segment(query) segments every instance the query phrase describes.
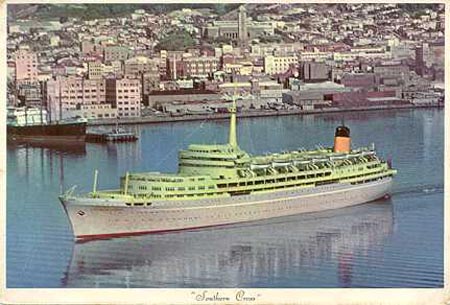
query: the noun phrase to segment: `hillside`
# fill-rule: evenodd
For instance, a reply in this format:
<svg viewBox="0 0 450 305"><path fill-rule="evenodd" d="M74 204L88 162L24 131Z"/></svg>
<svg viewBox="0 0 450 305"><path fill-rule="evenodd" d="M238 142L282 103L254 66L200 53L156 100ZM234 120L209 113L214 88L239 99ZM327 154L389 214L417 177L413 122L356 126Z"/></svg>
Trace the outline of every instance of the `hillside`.
<svg viewBox="0 0 450 305"><path fill-rule="evenodd" d="M225 14L236 8L237 4L202 4L198 3L174 4L142 4L138 3L128 4L103 4L94 4L9 4L7 9L8 13L8 20L12 21L20 19L38 19L43 20L58 19L62 17L77 18L85 20L98 19L125 16L130 14L138 9L143 9L151 13L166 13L183 8L210 8L214 12L220 14Z"/></svg>

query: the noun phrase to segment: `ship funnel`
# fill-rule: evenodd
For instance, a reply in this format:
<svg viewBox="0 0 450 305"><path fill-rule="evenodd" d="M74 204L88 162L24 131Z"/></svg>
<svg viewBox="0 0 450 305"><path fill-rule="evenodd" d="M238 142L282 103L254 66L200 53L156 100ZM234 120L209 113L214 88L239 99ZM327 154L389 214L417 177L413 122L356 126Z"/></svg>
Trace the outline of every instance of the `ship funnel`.
<svg viewBox="0 0 450 305"><path fill-rule="evenodd" d="M347 127L343 125L336 127L336 129L334 141L334 152L342 153L346 153L350 152L351 146L350 129Z"/></svg>

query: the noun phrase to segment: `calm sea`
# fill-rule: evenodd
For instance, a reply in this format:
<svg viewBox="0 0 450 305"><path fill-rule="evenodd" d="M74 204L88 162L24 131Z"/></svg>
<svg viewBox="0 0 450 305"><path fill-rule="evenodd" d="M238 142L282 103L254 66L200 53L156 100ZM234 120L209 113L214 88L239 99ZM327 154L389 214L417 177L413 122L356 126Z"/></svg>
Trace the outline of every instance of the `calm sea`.
<svg viewBox="0 0 450 305"><path fill-rule="evenodd" d="M243 119L238 122L238 140L241 147L250 153L257 154L332 144L335 127L343 121L350 127L354 147L375 143L379 155L390 160L398 170L391 198L345 209L295 216L218 228L77 243L73 241L70 225L57 198L61 191L77 184L79 192L89 191L92 186L94 168L99 170L99 188L116 188L119 177L127 171L150 171L173 172L177 170L177 152L191 143L221 143L227 141L228 121L171 123L159 125L126 126L140 135L139 142L129 144L91 144L61 147L9 146L7 150L7 287L283 287L443 287L443 196L444 112L440 110L404 110L336 114Z"/></svg>

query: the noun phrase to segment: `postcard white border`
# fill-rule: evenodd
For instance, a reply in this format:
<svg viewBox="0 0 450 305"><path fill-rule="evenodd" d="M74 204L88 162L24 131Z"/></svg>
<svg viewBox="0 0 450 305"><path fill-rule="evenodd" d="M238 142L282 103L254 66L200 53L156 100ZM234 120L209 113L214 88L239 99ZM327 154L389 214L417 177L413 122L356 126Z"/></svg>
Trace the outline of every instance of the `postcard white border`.
<svg viewBox="0 0 450 305"><path fill-rule="evenodd" d="M178 289L65 289L61 288L49 289L6 289L6 282L6 144L6 50L4 46L0 52L2 58L0 78L0 94L2 98L0 104L0 138L1 145L0 164L0 193L1 199L0 222L0 271L0 303L7 304L212 304L212 302L199 302L195 300L195 294L206 290L210 292L219 292L221 296L225 296L232 299L240 289L192 289L188 288ZM385 304L450 304L449 275L449 269L450 255L444 255L444 289L386 289L382 288L372 289L331 288L321 289L243 289L247 295L258 296L255 301L243 302L234 301L224 302L216 302L216 304ZM449 238L449 183L450 176L449 157L450 143L449 138L450 112L448 102L445 108L445 178L444 209L445 213L444 242L445 253L448 254ZM445 50L445 86L448 93L450 74L450 44L447 40L450 27L450 1L414 1L345 1L349 3L437 3L446 4L445 11L445 35L446 39ZM6 45L6 5L24 3L71 3L75 1L39 0L0 0L0 18L1 22L0 31L0 40ZM233 3L275 3L271 1L176 1L170 0L163 3L218 3L222 2ZM341 3L337 1L328 1L280 1L278 2L317 3ZM93 3L122 3L126 1L115 0L103 1L94 0L78 2ZM164 1L146 1L128 0L127 3L160 3Z"/></svg>

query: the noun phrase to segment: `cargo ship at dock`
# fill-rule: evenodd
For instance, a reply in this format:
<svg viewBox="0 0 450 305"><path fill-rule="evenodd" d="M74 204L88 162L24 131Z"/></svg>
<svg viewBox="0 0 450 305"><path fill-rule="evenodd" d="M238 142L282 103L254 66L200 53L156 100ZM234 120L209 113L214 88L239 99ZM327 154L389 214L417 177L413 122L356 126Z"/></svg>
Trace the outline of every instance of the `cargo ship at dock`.
<svg viewBox="0 0 450 305"><path fill-rule="evenodd" d="M7 137L8 141L31 143L55 143L78 142L85 142L87 120L82 118L73 118L50 122L47 121L47 114L46 110L36 108L24 107L8 107L7 112Z"/></svg>
<svg viewBox="0 0 450 305"><path fill-rule="evenodd" d="M390 192L393 176L397 173L388 163L377 156L374 146L351 149L350 129L345 126L337 126L333 146L310 150L303 149L294 151L258 156L252 156L238 147L236 132L236 102L233 96L228 143L221 145L190 145L179 153L179 167L177 173L161 173L157 172L137 173L126 173L120 180L120 187L115 190L97 190L97 171L95 171L93 190L88 194L74 195L74 188L67 191L59 197L72 226L74 237L78 239L91 239L204 228L340 208L366 203L386 196Z"/></svg>

